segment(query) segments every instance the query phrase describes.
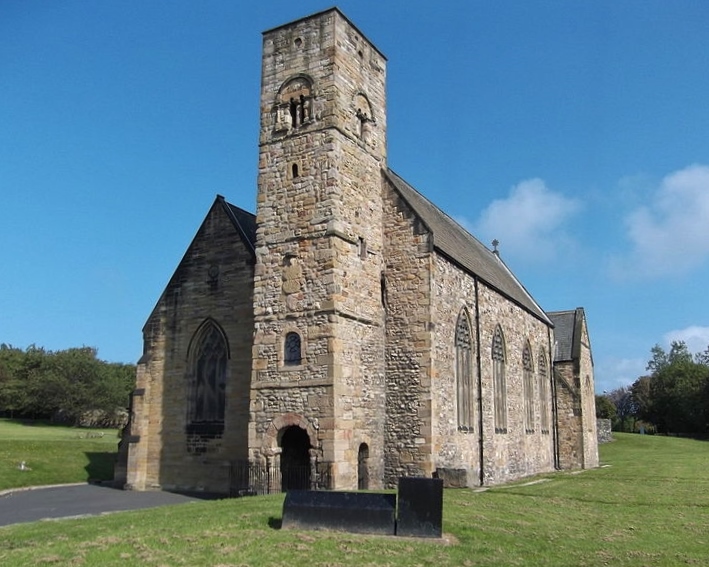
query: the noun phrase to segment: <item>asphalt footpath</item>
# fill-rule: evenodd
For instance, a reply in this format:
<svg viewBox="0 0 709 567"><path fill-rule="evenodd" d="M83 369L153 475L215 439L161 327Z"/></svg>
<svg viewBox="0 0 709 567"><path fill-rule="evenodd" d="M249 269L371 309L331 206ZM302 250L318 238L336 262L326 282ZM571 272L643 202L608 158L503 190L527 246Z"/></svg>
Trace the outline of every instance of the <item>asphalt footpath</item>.
<svg viewBox="0 0 709 567"><path fill-rule="evenodd" d="M0 526L43 520L100 515L113 512L134 510L185 503L206 498L198 496L156 491L126 491L106 486L87 484L79 484L4 491L0 495Z"/></svg>

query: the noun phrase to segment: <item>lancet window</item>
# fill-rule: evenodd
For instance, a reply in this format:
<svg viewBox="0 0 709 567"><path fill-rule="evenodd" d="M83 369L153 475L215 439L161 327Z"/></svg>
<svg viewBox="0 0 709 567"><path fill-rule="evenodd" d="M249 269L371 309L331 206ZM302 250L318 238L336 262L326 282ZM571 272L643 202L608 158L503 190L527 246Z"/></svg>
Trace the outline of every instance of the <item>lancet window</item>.
<svg viewBox="0 0 709 567"><path fill-rule="evenodd" d="M524 408L524 415L525 433L534 433L534 370L532 356L532 351L528 342L523 349L523 386Z"/></svg>
<svg viewBox="0 0 709 567"><path fill-rule="evenodd" d="M506 359L504 338L502 333L502 329L498 326L495 331L493 338L492 345L493 386L494 392L494 424L496 433L507 433L507 415L506 392Z"/></svg>
<svg viewBox="0 0 709 567"><path fill-rule="evenodd" d="M540 407L540 426L542 434L549 434L549 427L550 420L549 416L550 410L549 377L547 359L543 349L540 348L538 364L538 376Z"/></svg>
<svg viewBox="0 0 709 567"><path fill-rule="evenodd" d="M455 339L456 369L457 403L457 411L458 427L460 431L469 432L474 431L474 403L475 395L473 385L472 337L467 313L464 309L459 315L456 326Z"/></svg>

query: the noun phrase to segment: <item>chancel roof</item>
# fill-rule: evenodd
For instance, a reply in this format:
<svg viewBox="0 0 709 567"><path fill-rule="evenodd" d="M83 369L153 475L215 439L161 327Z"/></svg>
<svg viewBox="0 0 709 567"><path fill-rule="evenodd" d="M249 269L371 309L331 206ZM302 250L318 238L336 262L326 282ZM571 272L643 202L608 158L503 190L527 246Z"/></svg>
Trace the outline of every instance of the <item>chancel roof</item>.
<svg viewBox="0 0 709 567"><path fill-rule="evenodd" d="M452 261L525 309L546 323L552 324L544 311L536 302L500 258L469 233L460 225L390 169L383 172L395 189L432 233L434 248Z"/></svg>
<svg viewBox="0 0 709 567"><path fill-rule="evenodd" d="M581 308L573 310L561 311L548 313L549 317L552 321L555 327L554 332L555 341L554 350L554 362L565 362L574 360L580 354L580 344L582 331L581 326L583 322L582 317L583 312Z"/></svg>

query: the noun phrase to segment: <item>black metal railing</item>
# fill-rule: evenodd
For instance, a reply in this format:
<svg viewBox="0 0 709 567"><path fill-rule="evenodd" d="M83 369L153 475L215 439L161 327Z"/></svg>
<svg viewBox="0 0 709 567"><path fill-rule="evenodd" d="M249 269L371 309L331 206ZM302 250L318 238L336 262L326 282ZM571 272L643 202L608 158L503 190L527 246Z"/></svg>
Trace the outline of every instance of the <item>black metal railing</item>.
<svg viewBox="0 0 709 567"><path fill-rule="evenodd" d="M267 465L245 461L232 462L230 468L230 496L264 495L300 489L315 490L331 490L333 486L332 463L326 462L320 462L313 466L307 465Z"/></svg>

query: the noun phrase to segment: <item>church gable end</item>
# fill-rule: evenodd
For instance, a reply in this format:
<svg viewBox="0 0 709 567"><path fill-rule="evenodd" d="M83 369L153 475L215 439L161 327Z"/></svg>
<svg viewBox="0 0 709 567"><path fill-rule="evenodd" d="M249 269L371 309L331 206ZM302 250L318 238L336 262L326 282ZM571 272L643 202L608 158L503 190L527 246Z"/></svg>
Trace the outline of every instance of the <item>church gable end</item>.
<svg viewBox="0 0 709 567"><path fill-rule="evenodd" d="M227 490L228 471L211 471L199 461L207 455L213 458L224 454L246 456L246 430L248 422L248 385L251 367L253 259L252 251L245 237L247 230L235 225L235 212L221 197L217 197L144 327L144 355L139 364L130 431L135 441L129 449L128 484L136 488L159 487L208 488L219 491ZM248 213L244 213L241 223L248 222ZM130 458L131 452L144 458Z"/></svg>

